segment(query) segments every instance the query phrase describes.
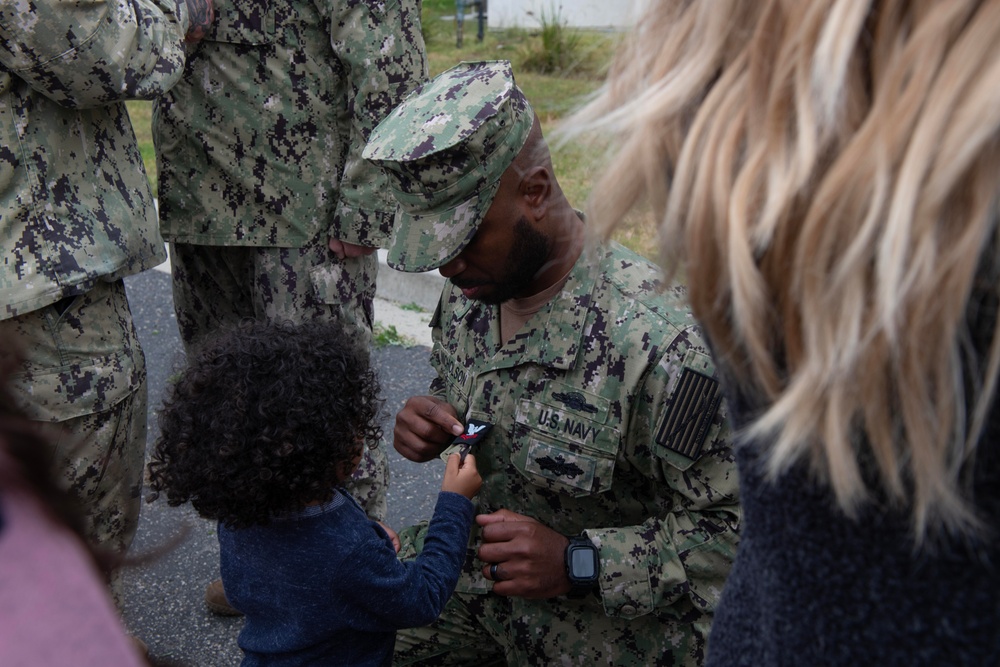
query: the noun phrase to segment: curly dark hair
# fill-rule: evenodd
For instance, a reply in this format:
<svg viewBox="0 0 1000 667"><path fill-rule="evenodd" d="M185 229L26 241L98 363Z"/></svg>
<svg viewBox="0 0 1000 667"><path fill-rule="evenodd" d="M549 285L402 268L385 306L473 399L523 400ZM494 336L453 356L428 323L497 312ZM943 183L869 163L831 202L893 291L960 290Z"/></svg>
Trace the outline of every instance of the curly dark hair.
<svg viewBox="0 0 1000 667"><path fill-rule="evenodd" d="M246 321L208 341L191 359L186 370L170 390L159 416L160 433L148 469L152 501L163 491L171 507L190 501L201 517L218 520L234 528L268 524L275 514L301 509L311 502L328 499L355 457L362 453L365 442L375 447L382 435L380 386L366 350L338 323L313 322L301 324Z"/></svg>

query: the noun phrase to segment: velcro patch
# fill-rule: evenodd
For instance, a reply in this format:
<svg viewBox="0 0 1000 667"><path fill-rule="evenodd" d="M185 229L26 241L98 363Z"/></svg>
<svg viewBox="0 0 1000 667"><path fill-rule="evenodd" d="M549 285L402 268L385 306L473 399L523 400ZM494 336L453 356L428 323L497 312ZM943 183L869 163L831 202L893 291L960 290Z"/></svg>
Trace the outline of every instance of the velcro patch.
<svg viewBox="0 0 1000 667"><path fill-rule="evenodd" d="M709 376L685 367L682 372L669 407L662 418L656 436L656 442L665 448L693 460L698 458L722 399L722 393L718 381Z"/></svg>
<svg viewBox="0 0 1000 667"><path fill-rule="evenodd" d="M532 438L529 443L524 470L538 485L542 479L545 484L576 497L598 492L595 483L595 478L610 480L613 476L614 459L598 457L580 452L572 452L561 447L559 443L548 443Z"/></svg>

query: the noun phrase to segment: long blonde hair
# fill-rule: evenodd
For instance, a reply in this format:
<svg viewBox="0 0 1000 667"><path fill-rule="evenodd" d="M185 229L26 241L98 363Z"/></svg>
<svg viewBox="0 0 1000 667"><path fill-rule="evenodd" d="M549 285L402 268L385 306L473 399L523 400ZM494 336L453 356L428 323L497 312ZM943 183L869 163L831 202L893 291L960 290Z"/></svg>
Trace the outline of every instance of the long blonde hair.
<svg viewBox="0 0 1000 667"><path fill-rule="evenodd" d="M651 7L619 54L601 92L568 126L614 133L619 149L591 197L589 216L607 234L633 205L647 198L660 220L661 249L667 266L684 263L693 309L713 343L721 364L745 393L760 400L748 434L768 444L768 472L774 477L803 459L832 488L841 507L850 515L871 495L859 459L871 460L885 498L911 509L916 536L937 528L964 531L978 524L963 483L994 395L1000 360L996 316L988 318L985 342L970 354L970 296L997 294L997 199L1000 183L1000 0L650 0Z"/></svg>

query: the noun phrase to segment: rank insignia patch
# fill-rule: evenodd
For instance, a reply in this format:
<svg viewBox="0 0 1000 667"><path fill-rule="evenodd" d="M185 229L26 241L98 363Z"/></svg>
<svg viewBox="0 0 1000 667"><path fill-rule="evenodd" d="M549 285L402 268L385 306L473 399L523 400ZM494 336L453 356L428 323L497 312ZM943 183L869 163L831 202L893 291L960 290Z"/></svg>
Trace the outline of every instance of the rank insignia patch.
<svg viewBox="0 0 1000 667"><path fill-rule="evenodd" d="M491 429L493 425L491 423L473 419L469 419L466 426L466 432L454 438L452 445L460 445L460 462L464 463L466 456L474 445L478 444L488 433Z"/></svg>

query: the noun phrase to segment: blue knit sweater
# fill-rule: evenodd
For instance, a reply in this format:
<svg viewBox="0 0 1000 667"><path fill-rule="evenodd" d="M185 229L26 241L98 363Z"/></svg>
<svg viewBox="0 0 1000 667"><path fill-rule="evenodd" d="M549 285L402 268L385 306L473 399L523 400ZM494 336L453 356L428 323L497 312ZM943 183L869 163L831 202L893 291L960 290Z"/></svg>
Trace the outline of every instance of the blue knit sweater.
<svg viewBox="0 0 1000 667"><path fill-rule="evenodd" d="M242 667L279 666L390 665L396 629L426 625L436 619L453 591L464 559L474 513L472 503L460 494L440 492L423 551L413 562L400 562L385 531L369 518L349 495L339 490L333 501L275 521L268 525L235 530L219 525L221 573L228 600L245 615L245 624L237 640L244 653Z"/></svg>

